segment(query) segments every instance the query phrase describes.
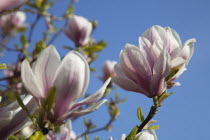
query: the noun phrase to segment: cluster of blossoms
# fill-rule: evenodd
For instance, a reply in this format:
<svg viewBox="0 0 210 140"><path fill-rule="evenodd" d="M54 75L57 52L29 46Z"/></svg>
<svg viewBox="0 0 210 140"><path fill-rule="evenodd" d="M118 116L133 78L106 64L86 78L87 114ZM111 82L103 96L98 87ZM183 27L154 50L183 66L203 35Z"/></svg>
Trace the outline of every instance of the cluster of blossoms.
<svg viewBox="0 0 210 140"><path fill-rule="evenodd" d="M0 27L3 35L7 35L12 33L17 30L23 28L25 28L26 25L25 24L26 16L24 12L19 11L17 12L12 12L1 16L0 19Z"/></svg>
<svg viewBox="0 0 210 140"><path fill-rule="evenodd" d="M29 128L33 123L37 127L36 131L40 130L45 134L48 140L67 140L76 139L76 136L71 127L71 122L66 119L82 116L92 112L99 108L99 107L108 100L103 99L106 88L112 88L112 81L124 90L131 91L143 94L150 98L159 97L168 89L176 85L181 85L177 82L174 82L186 69L188 63L193 55L195 39L189 39L183 45L177 32L169 27L153 26L143 33L139 39L139 47L130 44L126 44L124 49L120 53L120 63L113 61L106 61L102 67L103 76L99 77L104 83L102 87L97 91L84 99L79 101L78 100L83 97L88 87L90 74L90 69L89 65L94 58L94 53L87 49L101 44L93 40L91 36L94 29L94 24L89 21L85 18L80 16L72 15L68 19L68 24L63 30L66 36L74 42L76 49L84 53L84 56L76 51L71 51L61 60L59 55L54 46L50 45L40 53L37 59L32 56L32 60L31 64L26 58L21 64L18 63L16 67L9 66L5 74L8 77L13 77L17 73L21 73L22 83L18 83L8 79L8 82L11 86L13 84L19 93L22 94L22 84L28 93L25 95L20 95L21 99L10 104L0 108L0 138L4 140L8 139L8 137L25 128ZM19 11L17 12L10 12L0 16L0 27L2 36L10 35L22 28L26 28L25 21L26 18L25 13ZM21 7L28 0L2 0L0 6L0 12L5 12L3 11ZM135 133L134 140L158 140L154 130L144 130L143 132L137 131L138 134ZM51 16L46 16L47 29L53 28ZM56 135L55 127L60 127L60 133ZM125 140L127 135L123 135L120 140ZM88 106L84 110L80 107L84 105ZM37 0L36 3L42 3L42 0ZM44 133L46 126L48 130L47 133ZM118 112L114 116L118 116L120 112ZM19 103L22 99L23 105ZM37 113L35 117L31 115ZM52 124L53 127L47 127ZM49 96L51 100L48 102ZM110 140L114 140L111 136ZM2 98L0 95L0 102ZM116 109L114 105L113 110ZM33 129L30 136L34 131Z"/></svg>

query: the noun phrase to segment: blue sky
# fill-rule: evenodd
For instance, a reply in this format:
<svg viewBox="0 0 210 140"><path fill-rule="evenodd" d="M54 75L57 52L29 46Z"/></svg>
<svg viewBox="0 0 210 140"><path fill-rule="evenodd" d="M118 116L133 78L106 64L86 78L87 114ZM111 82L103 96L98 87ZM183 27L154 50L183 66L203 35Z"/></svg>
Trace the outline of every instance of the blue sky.
<svg viewBox="0 0 210 140"><path fill-rule="evenodd" d="M138 37L147 29L153 25L168 26L176 30L179 34L183 43L190 38L196 38L195 49L194 55L191 60L185 72L178 80L182 85L178 87L174 87L171 91L175 93L167 99L159 110L154 119L158 121L157 124L160 125L160 129L156 131L159 140L175 140L179 139L184 140L208 140L210 137L209 129L210 119L210 104L209 100L210 96L209 88L210 68L210 45L209 41L210 33L210 1L206 0L140 0L108 0L104 1L92 0L82 0L77 3L75 13L86 17L89 19L96 19L100 22L98 28L94 35L95 39L105 39L109 44L105 51L101 53L101 57L93 64L100 69L100 64L107 59L119 61L119 53L127 42L138 46ZM121 114L118 120L114 124L113 129L111 133L100 133L100 135L103 140L108 139L109 134L118 139L122 133L128 133L134 125L139 123L136 116L136 110L138 106L142 107L145 114L149 111L152 101L143 95L125 91L120 89L116 89L122 97L128 97L128 101L120 106ZM99 122L107 119L102 115L98 118L93 118ZM101 109L94 113L95 116L104 110ZM99 82L95 87L99 87L101 83ZM94 81L93 78L90 80Z"/></svg>
<svg viewBox="0 0 210 140"><path fill-rule="evenodd" d="M178 80L182 85L178 87L174 87L171 91L175 93L167 99L157 113L154 119L158 121L156 124L160 125L160 129L156 131L159 140L208 140L210 137L209 129L210 121L210 94L209 90L210 68L210 14L210 0L123 0L81 0L75 4L75 14L85 17L90 20L98 20L99 26L92 36L97 40L103 39L108 42L107 48L102 52L100 54L99 58L91 65L99 71L91 74L90 85L88 91L89 93L94 92L102 86L102 82L94 77L101 74L101 64L108 60L106 59L119 61L119 53L124 47L126 43L138 45L138 38L142 33L153 25L168 26L176 30L179 34L183 43L190 38L196 38L195 49L194 55L189 63L185 72ZM152 104L152 100L140 94L125 91L119 88L115 90L120 93L121 97L127 97L128 101L120 105L120 109L121 113L118 120L113 123L113 128L111 132L102 132L95 134L89 136L92 140L96 135L100 136L101 140L108 140L109 136L113 136L115 140L120 138L123 133L128 134L134 125L139 124L136 115L136 109L141 106L146 115L149 109ZM91 118L100 126L109 119L107 115L107 111L105 105L97 111L86 117ZM62 35L53 43L57 48L61 55L65 55L67 51L58 48L64 45L72 45L72 43L66 36ZM66 0L58 0L57 4L59 8L52 9L51 12L58 14L66 7ZM73 129L78 133L83 132L84 128L81 120L78 120L73 123ZM34 40L38 39L44 28L41 21L36 30L34 37ZM1 61L9 61L8 58L3 57ZM28 16L28 21L32 21L32 18ZM6 53L5 56L12 55Z"/></svg>

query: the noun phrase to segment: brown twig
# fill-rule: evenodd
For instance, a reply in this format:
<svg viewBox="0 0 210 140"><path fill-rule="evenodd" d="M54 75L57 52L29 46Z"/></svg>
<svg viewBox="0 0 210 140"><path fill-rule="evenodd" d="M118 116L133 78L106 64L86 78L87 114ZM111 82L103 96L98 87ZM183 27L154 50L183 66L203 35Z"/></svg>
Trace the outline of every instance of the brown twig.
<svg viewBox="0 0 210 140"><path fill-rule="evenodd" d="M152 106L151 106L148 116L146 118L141 124L138 128L137 133L135 134L137 134L142 131L142 130L147 124L154 116L158 110L158 107L154 105Z"/></svg>
<svg viewBox="0 0 210 140"><path fill-rule="evenodd" d="M28 42L29 42L30 44L31 40L33 33L35 27L39 20L40 20L41 16L39 15L37 15L36 18L32 24L30 29L29 34Z"/></svg>
<svg viewBox="0 0 210 140"><path fill-rule="evenodd" d="M92 134L97 132L102 131L107 129L107 126L111 125L114 120L110 119L108 122L107 124L106 122L106 125L102 127L92 130L93 131L87 130L81 134L76 137L76 140L86 135L87 134Z"/></svg>

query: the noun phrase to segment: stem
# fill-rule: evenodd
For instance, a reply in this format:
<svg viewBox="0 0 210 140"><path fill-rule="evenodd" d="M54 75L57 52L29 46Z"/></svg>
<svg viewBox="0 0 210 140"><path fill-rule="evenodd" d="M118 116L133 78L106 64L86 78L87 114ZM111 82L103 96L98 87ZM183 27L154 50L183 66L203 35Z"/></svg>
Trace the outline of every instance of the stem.
<svg viewBox="0 0 210 140"><path fill-rule="evenodd" d="M30 44L33 33L35 27L41 17L40 15L37 15L35 20L34 21L31 26L31 28L29 32L29 36L28 41Z"/></svg>
<svg viewBox="0 0 210 140"><path fill-rule="evenodd" d="M53 36L50 40L47 45L48 46L53 43L58 36L62 33L63 29L63 27L61 27ZM66 24L65 22L64 27Z"/></svg>
<svg viewBox="0 0 210 140"><path fill-rule="evenodd" d="M108 123L104 126L93 130L87 130L81 134L76 137L76 140L82 137L86 134L91 134L101 131L106 130L108 125L113 124L111 123L115 120L110 119Z"/></svg>
<svg viewBox="0 0 210 140"><path fill-rule="evenodd" d="M146 118L138 128L137 133L135 134L137 134L142 131L142 130L145 126L154 116L158 110L158 106L152 105L154 106L151 106L148 116Z"/></svg>

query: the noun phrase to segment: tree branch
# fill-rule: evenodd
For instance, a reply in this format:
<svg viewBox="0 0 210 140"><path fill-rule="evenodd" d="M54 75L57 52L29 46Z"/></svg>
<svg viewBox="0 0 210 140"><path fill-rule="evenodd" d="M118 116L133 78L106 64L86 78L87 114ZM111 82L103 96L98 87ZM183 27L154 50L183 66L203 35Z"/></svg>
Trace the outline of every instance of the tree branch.
<svg viewBox="0 0 210 140"><path fill-rule="evenodd" d="M151 106L148 116L146 118L138 128L137 133L135 134L137 134L142 131L142 129L146 126L144 125L148 125L147 124L154 116L158 110L158 106L152 105L154 106Z"/></svg>

